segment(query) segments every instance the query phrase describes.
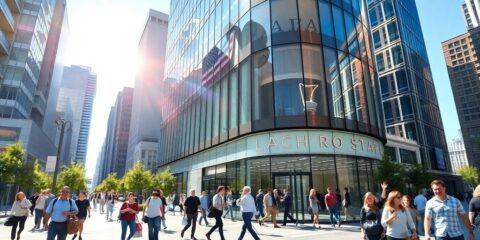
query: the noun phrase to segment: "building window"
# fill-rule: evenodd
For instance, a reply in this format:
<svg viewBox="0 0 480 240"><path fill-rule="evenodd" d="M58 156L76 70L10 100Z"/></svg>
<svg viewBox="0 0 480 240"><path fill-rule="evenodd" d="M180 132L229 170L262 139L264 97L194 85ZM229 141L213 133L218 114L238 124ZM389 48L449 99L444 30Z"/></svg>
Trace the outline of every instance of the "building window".
<svg viewBox="0 0 480 240"><path fill-rule="evenodd" d="M259 130L272 128L274 127L273 120L274 113L273 106L273 97L272 74L272 64L271 49L267 48L253 55L253 63L252 67L253 81L253 116L254 122L253 126L254 130Z"/></svg>
<svg viewBox="0 0 480 240"><path fill-rule="evenodd" d="M250 58L240 64L239 73L239 81L240 79L239 86L240 86L239 91L239 103L240 101L239 110L239 116L240 114L239 120L240 126L249 123L251 118L251 73Z"/></svg>
<svg viewBox="0 0 480 240"><path fill-rule="evenodd" d="M400 149L400 153L401 161L402 163L411 164L417 164L417 161L415 152L403 149Z"/></svg>
<svg viewBox="0 0 480 240"><path fill-rule="evenodd" d="M331 47L335 47L335 40L333 23L331 9L331 5L327 3L321 2L319 2L320 21L322 34L322 38L323 44Z"/></svg>
<svg viewBox="0 0 480 240"><path fill-rule="evenodd" d="M390 23L387 26L387 28L389 36L389 41L392 42L398 39L399 35L398 36L398 31L397 26L395 21Z"/></svg>
<svg viewBox="0 0 480 240"><path fill-rule="evenodd" d="M297 7L296 0L271 0L272 24L271 28L272 30L272 44L277 45L277 44L297 42L299 41L298 22Z"/></svg>
<svg viewBox="0 0 480 240"><path fill-rule="evenodd" d="M302 1L298 1L298 5L300 17L299 16L300 22L300 30L302 42L321 43L320 32L320 25L318 15L317 0L304 0Z"/></svg>
<svg viewBox="0 0 480 240"><path fill-rule="evenodd" d="M264 2L252 8L251 12L251 16L252 20L251 23L252 47L252 51L257 51L265 48L270 46L270 35L271 37L270 31L271 27L270 26L270 9L268 3L270 2Z"/></svg>

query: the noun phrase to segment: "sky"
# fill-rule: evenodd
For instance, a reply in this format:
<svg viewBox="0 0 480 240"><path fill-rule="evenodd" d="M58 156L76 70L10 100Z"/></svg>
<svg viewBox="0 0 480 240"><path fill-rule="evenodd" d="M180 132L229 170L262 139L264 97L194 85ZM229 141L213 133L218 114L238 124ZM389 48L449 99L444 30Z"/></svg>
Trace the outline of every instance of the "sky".
<svg viewBox="0 0 480 240"><path fill-rule="evenodd" d="M117 94L125 86L133 87L136 65L138 61L137 52L139 40L147 19L150 8L167 13L169 12L169 0L67 0L67 10L70 31L65 58L66 66L73 65L81 65L90 66L97 75L97 92L94 104L90 131L86 165L86 176L92 178L95 172L96 162L105 137L110 107L114 105Z"/></svg>
<svg viewBox="0 0 480 240"><path fill-rule="evenodd" d="M150 8L164 12L169 13L170 0L68 0L67 7L69 19L70 33L65 62L67 66L72 64L90 66L97 75L97 93L93 110L86 165L86 176L93 178L97 159L105 136L110 108L114 103L118 92L125 86L133 86L136 67L138 61L137 52L138 42L144 27ZM463 33L466 31L460 9L463 0L416 0L417 5L431 67L435 84L447 140L454 138L458 135L459 123L441 46L441 42Z"/></svg>

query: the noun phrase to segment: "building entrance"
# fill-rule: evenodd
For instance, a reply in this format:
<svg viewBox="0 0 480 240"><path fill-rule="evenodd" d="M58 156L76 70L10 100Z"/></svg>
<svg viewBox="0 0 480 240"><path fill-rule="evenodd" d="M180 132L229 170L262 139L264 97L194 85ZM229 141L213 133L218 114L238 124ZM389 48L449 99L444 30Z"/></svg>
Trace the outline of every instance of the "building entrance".
<svg viewBox="0 0 480 240"><path fill-rule="evenodd" d="M292 205L290 214L300 223L302 224L311 220L311 218L308 212L309 201L308 200L309 193L311 186L311 178L310 173L306 172L296 171L291 171L287 172L278 172L272 173L273 184L274 188L281 189L283 192L283 189L288 189L290 193L292 200ZM284 205L281 205L281 209L280 213L277 217L278 221L283 221L283 217L285 213Z"/></svg>

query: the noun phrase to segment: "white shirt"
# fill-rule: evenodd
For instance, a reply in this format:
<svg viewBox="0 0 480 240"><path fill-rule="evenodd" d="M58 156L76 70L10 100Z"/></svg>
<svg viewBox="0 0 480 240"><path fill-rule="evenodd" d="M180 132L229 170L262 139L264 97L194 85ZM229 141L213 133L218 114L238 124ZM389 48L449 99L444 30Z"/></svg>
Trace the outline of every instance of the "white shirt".
<svg viewBox="0 0 480 240"><path fill-rule="evenodd" d="M152 218L160 216L162 216L161 210L160 209L162 205L162 203L161 198L156 198L150 197L147 201L146 205L148 206L147 208L146 215L147 217Z"/></svg>
<svg viewBox="0 0 480 240"><path fill-rule="evenodd" d="M256 212L255 200L254 199L250 194L248 194L241 197L241 198L237 200L237 205L239 205L241 210L241 212Z"/></svg>
<svg viewBox="0 0 480 240"><path fill-rule="evenodd" d="M14 203L13 203L11 211L11 215L19 217L24 216L28 216L29 212L29 207L32 205L30 201L25 198L21 201L16 200ZM27 208L22 208L22 207L26 207Z"/></svg>
<svg viewBox="0 0 480 240"><path fill-rule="evenodd" d="M386 224L388 218L389 219L392 213L385 207L382 214L381 224L387 228L386 235L394 238L398 238L403 239L411 235L413 229L416 229L415 225L410 214L407 210L403 211L397 211L397 216L390 224Z"/></svg>
<svg viewBox="0 0 480 240"><path fill-rule="evenodd" d="M43 210L45 207L45 201L47 197L48 196L39 196L38 201L38 203L36 203L35 208L36 209Z"/></svg>
<svg viewBox="0 0 480 240"><path fill-rule="evenodd" d="M418 211L422 211L425 210L426 205L427 201L426 197L423 195L420 194L416 196L414 200L414 204L416 207Z"/></svg>
<svg viewBox="0 0 480 240"><path fill-rule="evenodd" d="M223 197L218 194L216 194L215 196L214 194L213 201L212 205L216 208L221 211L223 211L224 199ZM219 207L215 207L215 205L221 205L220 209Z"/></svg>

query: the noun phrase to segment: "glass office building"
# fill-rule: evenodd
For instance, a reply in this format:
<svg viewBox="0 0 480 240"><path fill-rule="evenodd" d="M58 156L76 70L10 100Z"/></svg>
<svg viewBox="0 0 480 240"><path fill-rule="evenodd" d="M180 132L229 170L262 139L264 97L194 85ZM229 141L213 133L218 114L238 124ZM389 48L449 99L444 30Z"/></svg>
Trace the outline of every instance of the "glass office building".
<svg viewBox="0 0 480 240"><path fill-rule="evenodd" d="M373 178L375 166L382 157L385 138L382 109L372 56L369 27L366 17L366 3L361 0L200 0L172 1L171 7L164 95L161 100L163 119L161 126L160 157L161 170L169 165L178 178L178 191L194 188L198 191L205 190L212 195L218 185L226 185L236 194L245 185L251 185L254 190L272 188L290 188L294 202L293 213L299 220L310 220L307 210L309 189L314 188L324 192L328 185L334 189L350 188L355 213L359 210L362 194L374 190Z"/></svg>

